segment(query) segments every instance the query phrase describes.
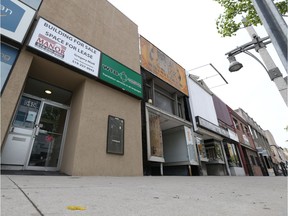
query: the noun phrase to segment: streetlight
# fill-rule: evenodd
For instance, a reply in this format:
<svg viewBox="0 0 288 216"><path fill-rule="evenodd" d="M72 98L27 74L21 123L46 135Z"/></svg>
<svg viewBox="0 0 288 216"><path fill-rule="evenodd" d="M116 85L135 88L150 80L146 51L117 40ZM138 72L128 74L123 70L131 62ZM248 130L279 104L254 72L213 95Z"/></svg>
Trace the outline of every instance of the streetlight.
<svg viewBox="0 0 288 216"><path fill-rule="evenodd" d="M265 41L270 38L268 37L260 38L255 31L252 26L248 26L247 30L250 35L252 39L252 41L242 45L241 46L234 49L225 54L230 62L229 69L230 72L235 72L241 69L243 66L241 63L236 60L235 56L241 53L244 53L255 59L257 61L263 66L265 70L268 74L270 78L276 85L283 99L287 106L288 106L288 98L287 77L283 78L283 76L278 67L277 67L266 49L266 45L272 42L270 41ZM255 49L260 55L265 65L254 55L251 52L247 51L252 49Z"/></svg>
<svg viewBox="0 0 288 216"><path fill-rule="evenodd" d="M268 39L269 39L269 37L261 38L258 36L254 34L253 36L253 40L232 50L225 54L226 55L228 55L228 57L227 57L230 63L229 70L230 72L234 72L240 70L243 66L241 63L236 60L235 55L242 53L242 52L248 55L249 55L259 62L265 69L267 71L266 67L263 64L257 57L247 50L255 49L258 52L260 48L266 48L266 45L270 43L271 43L271 41L263 42ZM280 75L282 75L281 72Z"/></svg>
<svg viewBox="0 0 288 216"><path fill-rule="evenodd" d="M230 63L229 70L231 72L235 72L241 69L243 66L241 63L236 60L235 56L231 55L233 56L228 56L228 59Z"/></svg>

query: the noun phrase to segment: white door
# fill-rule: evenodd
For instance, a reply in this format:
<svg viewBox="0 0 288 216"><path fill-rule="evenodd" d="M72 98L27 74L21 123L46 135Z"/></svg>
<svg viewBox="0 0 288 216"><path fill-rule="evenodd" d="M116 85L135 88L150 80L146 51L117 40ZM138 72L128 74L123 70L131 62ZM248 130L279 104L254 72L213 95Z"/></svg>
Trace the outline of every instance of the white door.
<svg viewBox="0 0 288 216"><path fill-rule="evenodd" d="M24 166L27 159L35 129L36 120L38 115L41 104L41 100L31 98L24 96L22 96L17 110L13 121L11 126L5 143L2 149L1 158L1 165Z"/></svg>

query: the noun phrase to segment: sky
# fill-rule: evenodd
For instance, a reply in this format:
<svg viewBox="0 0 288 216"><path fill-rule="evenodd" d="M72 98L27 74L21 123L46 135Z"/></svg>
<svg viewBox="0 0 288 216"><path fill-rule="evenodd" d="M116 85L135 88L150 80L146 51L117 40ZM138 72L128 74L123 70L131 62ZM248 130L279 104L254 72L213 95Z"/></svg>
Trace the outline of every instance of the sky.
<svg viewBox="0 0 288 216"><path fill-rule="evenodd" d="M236 59L243 64L243 68L237 72L231 73L228 71L229 63L225 54L235 48L251 41L251 39L245 28L241 29L237 32L236 36L223 38L217 31L216 26L216 20L223 10L219 4L212 0L202 0L198 1L184 0L107 0L111 3L137 25L139 33L176 62L192 74L201 75L202 71L208 71L213 75L214 69L210 66L210 62L223 76L229 83L223 86L224 82L213 85L211 89L221 100L233 109L241 108L264 130L269 130L273 135L277 145L283 147L288 148L288 132L284 129L288 124L288 109L275 84L270 79L262 65L251 57L243 53L237 55ZM267 49L273 60L283 74L283 77L288 76L272 44L268 44ZM254 29L261 38L268 36L263 26L259 26ZM259 54L253 50L250 51L261 60ZM204 81L210 81L215 78L208 78Z"/></svg>

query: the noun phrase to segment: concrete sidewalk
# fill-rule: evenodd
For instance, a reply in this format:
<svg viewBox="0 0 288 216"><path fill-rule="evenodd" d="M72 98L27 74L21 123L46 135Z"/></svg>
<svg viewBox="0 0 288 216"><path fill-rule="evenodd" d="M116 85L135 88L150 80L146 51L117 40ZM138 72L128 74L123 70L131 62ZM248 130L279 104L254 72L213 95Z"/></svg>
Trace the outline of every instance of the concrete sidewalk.
<svg viewBox="0 0 288 216"><path fill-rule="evenodd" d="M1 175L1 216L52 215L62 216L67 215L116 216L146 216L150 215L161 216L230 216L287 216L287 178L283 177L217 177L213 176L199 177L99 177L48 176L5 175ZM69 210L67 206L80 206L83 210Z"/></svg>

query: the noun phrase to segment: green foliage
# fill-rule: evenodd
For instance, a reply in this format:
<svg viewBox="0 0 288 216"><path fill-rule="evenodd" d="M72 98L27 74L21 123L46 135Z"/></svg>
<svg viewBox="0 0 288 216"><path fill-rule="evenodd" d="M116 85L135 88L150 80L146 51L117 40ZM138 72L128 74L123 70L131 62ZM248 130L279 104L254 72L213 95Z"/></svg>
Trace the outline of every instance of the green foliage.
<svg viewBox="0 0 288 216"><path fill-rule="evenodd" d="M224 8L224 12L219 16L216 22L218 33L222 35L223 37L235 35L237 30L244 26L242 22L242 17L246 18L245 26L251 25L256 26L259 24L262 24L253 5L251 0L213 0L220 4ZM288 12L288 0L278 0L275 4L279 11L283 15Z"/></svg>

